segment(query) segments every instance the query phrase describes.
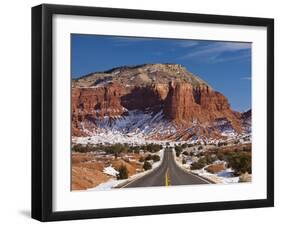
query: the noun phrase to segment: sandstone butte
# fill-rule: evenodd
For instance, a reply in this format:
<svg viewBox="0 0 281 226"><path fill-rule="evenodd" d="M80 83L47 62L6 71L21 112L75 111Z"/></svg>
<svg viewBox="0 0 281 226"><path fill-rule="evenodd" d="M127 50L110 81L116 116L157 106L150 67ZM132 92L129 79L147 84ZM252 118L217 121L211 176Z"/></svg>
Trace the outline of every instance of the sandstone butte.
<svg viewBox="0 0 281 226"><path fill-rule="evenodd" d="M121 117L126 117L127 112L131 110L148 111L157 113L161 110L167 120L178 128L178 131L183 131L195 124L194 122L202 128L200 131L201 134L209 135L208 128L220 121L226 122L232 127L235 132L239 133L243 132L242 114L231 109L230 105L226 97L221 93L215 90L203 80L189 72L182 66L178 64L146 64L130 67L125 66L116 68L103 72L94 73L72 80L72 136L87 136L82 128L86 128L90 131L95 131L95 121L98 119L108 118L112 120L117 120Z"/></svg>

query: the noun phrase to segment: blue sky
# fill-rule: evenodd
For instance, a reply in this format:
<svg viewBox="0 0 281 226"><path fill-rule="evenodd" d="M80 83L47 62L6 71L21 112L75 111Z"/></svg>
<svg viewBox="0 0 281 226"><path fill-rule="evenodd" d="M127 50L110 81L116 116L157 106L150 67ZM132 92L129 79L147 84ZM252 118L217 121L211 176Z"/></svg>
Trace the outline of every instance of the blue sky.
<svg viewBox="0 0 281 226"><path fill-rule="evenodd" d="M95 35L89 35L71 34L72 62L71 68L72 74L72 78L76 78L94 72L107 70L114 67L126 65L135 65L147 63L176 63L185 66L187 70L199 76L209 84L216 90L224 94L228 99L233 109L239 111L244 111L251 108L251 43L196 40L167 39L151 38L143 38Z"/></svg>

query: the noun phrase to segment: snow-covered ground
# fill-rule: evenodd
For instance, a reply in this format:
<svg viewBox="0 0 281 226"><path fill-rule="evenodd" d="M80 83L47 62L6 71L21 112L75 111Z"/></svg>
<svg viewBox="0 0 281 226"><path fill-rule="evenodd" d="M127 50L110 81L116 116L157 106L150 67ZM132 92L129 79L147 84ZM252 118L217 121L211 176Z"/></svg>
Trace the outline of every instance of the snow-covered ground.
<svg viewBox="0 0 281 226"><path fill-rule="evenodd" d="M206 168L211 165L207 165L201 169L197 170L192 170L190 169L191 165L193 162L192 160L188 160L185 164L182 164L182 158L176 157L175 155L176 161L176 163L182 168L190 172L209 180L217 184L224 184L235 183L239 182L239 177L232 176L234 171L232 169L228 168L215 174L208 172L206 169ZM214 164L218 164L222 163L226 164L226 162L218 160L213 163Z"/></svg>
<svg viewBox="0 0 281 226"><path fill-rule="evenodd" d="M124 108L126 115L111 118L107 116L95 120L95 124L89 120L87 128L83 122L80 125L81 128L88 137L73 137L73 143L88 144L86 143L93 144L103 143L101 144L114 143L143 144L151 142L156 143L165 143L167 137L173 137L173 140L176 140L180 142L197 143L217 144L218 142L229 141L234 139L243 138L251 133L238 134L227 120L222 119L215 122L211 125L202 126L195 120L190 128L181 128L169 121L164 117L163 110L156 113L152 111L129 110ZM202 135L201 130L208 131L211 135L214 132L220 132L223 137L216 139ZM187 141L181 140L183 135L191 135ZM108 109L108 111L116 111L113 109Z"/></svg>
<svg viewBox="0 0 281 226"><path fill-rule="evenodd" d="M119 131L113 131L107 130L109 131L101 132L97 133L90 136L80 137L72 137L72 143L75 144L104 144L126 143L130 145L142 145L152 143L165 145L168 141L171 146L180 145L184 143L193 144L212 144L216 145L221 142L225 142L229 143L234 142L238 140L241 144L252 143L251 134L236 134L232 136L228 135L228 139L220 139L204 138L194 137L187 141L180 141L160 140L150 139L145 136L141 133L130 133L126 134Z"/></svg>
<svg viewBox="0 0 281 226"><path fill-rule="evenodd" d="M92 145L101 144L106 145L118 143L132 145L143 145L152 143L167 146L167 142L169 143L168 147L175 147L176 145L189 144L200 144L204 147L215 145L216 146L221 142L230 145L238 141L240 144L251 143L251 134L249 133L239 134L235 133L229 128L225 128L224 133L227 139L214 139L210 138L193 136L189 141L176 141L162 140L148 139L147 134L153 133L158 129L164 128L165 124L162 117L163 117L161 112L157 114L148 113L146 114L134 111L129 113L129 116L115 120L113 124L109 121L102 120L100 123L98 132L86 137L72 137L73 144L94 144ZM232 169L227 169L217 174L213 174L204 169L208 166L202 169L189 171L200 176L208 179L217 183L225 184L230 183L236 183L239 181L239 177L232 176ZM104 190L119 186L127 181L130 181L149 172L150 170L144 172L138 173L125 180L120 180L112 179L109 181L101 184L90 190ZM107 174L115 177L118 172L112 167L106 167L103 172ZM152 164L152 170L160 165L163 158L164 149L158 153L160 156L160 161ZM186 164L182 165L182 158L178 163L180 166L188 170L193 161L188 159ZM157 128L151 129L153 126L148 125L147 122L151 123L151 125L158 125ZM198 145L194 147L196 148L198 153L204 150L198 150ZM169 128L169 132L173 132L173 127ZM159 128L159 122L161 126Z"/></svg>
<svg viewBox="0 0 281 226"><path fill-rule="evenodd" d="M87 189L87 191L101 191L113 189L113 188L124 185L130 182L131 181L141 177L149 173L160 165L162 162L163 161L164 149L162 149L158 152L152 154L158 154L160 157L160 161L156 162L152 164L152 169L142 172L135 174L131 176L127 179L119 180L112 178L109 181L102 183L97 186L93 188ZM113 167L109 166L109 167L104 168L104 173L110 174L114 174L119 173Z"/></svg>
<svg viewBox="0 0 281 226"><path fill-rule="evenodd" d="M179 141L159 140L148 139L143 136L143 135L139 134L131 135L127 135L120 133L116 131L109 131L105 133L100 133L95 135L84 137L72 137L72 143L75 144L84 144L82 145L91 144L95 145L98 144L105 144L103 145L110 144L115 144L117 143L133 145L143 145L152 143L155 144L159 144L164 145L168 142L170 146L171 146L179 145L187 142L183 141Z"/></svg>
<svg viewBox="0 0 281 226"><path fill-rule="evenodd" d="M116 177L116 176L120 173L116 170L110 165L110 166L104 168L103 171L105 174Z"/></svg>
<svg viewBox="0 0 281 226"><path fill-rule="evenodd" d="M124 183L127 179L121 180L117 180L112 178L112 179L109 180L109 181L102 183L97 186L93 188L87 189L87 191L102 191L109 190L119 185L120 184Z"/></svg>
<svg viewBox="0 0 281 226"><path fill-rule="evenodd" d="M202 177L210 180L216 183L220 184L224 184L235 183L239 182L239 177L234 177L233 174L233 170L229 168L216 174L213 174L205 170L206 167L209 167L207 166L199 170L191 170L191 172L196 174Z"/></svg>

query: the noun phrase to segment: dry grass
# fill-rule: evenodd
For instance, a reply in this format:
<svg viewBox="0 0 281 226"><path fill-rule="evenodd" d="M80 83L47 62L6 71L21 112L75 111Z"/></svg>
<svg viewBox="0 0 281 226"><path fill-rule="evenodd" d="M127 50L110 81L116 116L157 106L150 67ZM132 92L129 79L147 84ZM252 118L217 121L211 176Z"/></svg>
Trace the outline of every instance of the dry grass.
<svg viewBox="0 0 281 226"><path fill-rule="evenodd" d="M215 164L209 165L209 166L205 168L208 172L215 174L224 170L225 170L225 164L223 163L218 163L220 164Z"/></svg>
<svg viewBox="0 0 281 226"><path fill-rule="evenodd" d="M72 169L72 190L83 190L94 187L100 184L101 183L106 182L110 177L106 175L98 170L81 167L73 166Z"/></svg>
<svg viewBox="0 0 281 226"><path fill-rule="evenodd" d="M136 174L137 170L142 169L142 165L137 162L140 156L139 154L130 154L130 158L127 156L118 157L117 159L110 155L96 155L92 153L83 153L74 152L72 155L72 190L83 190L95 187L102 183L107 181L111 178L115 177L108 175L103 172L103 169L111 165L113 167L117 170L119 169L121 165L125 165L127 167L129 176Z"/></svg>

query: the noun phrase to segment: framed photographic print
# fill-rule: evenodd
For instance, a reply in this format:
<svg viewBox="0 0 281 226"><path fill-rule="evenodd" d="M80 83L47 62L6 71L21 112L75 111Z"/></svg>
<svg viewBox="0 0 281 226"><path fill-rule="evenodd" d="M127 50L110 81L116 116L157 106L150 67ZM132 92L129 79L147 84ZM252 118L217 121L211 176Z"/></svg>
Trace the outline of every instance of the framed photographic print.
<svg viewBox="0 0 281 226"><path fill-rule="evenodd" d="M274 105L274 23L274 19L194 14L183 13L43 4L32 8L32 217L41 221L46 221L125 216L262 207L274 206Z"/></svg>

